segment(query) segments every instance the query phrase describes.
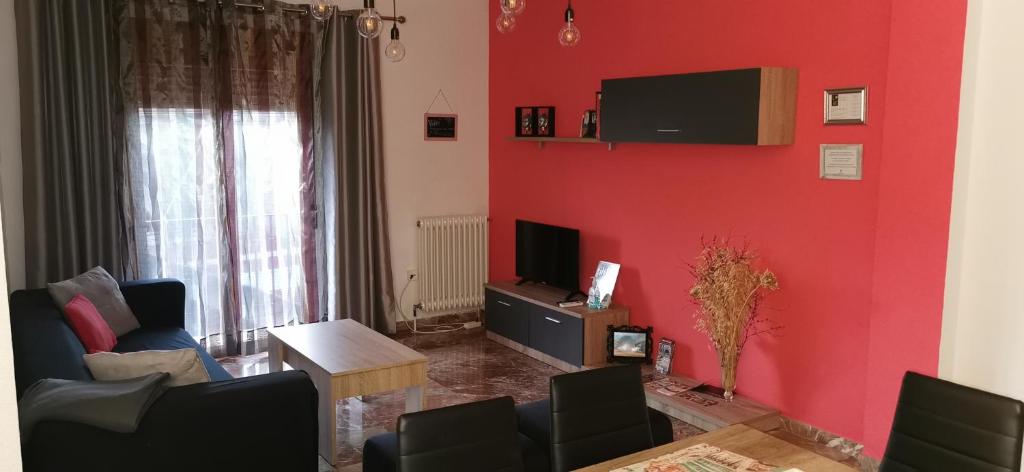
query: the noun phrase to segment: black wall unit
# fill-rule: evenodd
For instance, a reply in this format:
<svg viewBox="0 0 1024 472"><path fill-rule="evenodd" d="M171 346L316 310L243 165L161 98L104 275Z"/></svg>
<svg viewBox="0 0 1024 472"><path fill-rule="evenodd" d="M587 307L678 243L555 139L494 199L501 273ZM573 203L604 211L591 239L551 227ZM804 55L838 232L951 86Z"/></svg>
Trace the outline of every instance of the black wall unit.
<svg viewBox="0 0 1024 472"><path fill-rule="evenodd" d="M601 125L601 141L615 142L733 144L737 145L792 144L795 113L796 87L796 69L753 68L738 70L602 80Z"/></svg>

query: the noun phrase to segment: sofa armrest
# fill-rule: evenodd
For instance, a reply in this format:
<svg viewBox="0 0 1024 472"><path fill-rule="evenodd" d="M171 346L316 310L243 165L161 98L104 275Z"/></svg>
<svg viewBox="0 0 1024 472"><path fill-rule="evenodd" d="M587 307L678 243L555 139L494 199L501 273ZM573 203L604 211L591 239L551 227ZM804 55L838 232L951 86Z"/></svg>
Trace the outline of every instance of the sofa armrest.
<svg viewBox="0 0 1024 472"><path fill-rule="evenodd" d="M121 283L120 287L127 303L134 313L141 325L145 327L175 327L184 329L185 287L182 282L174 279L153 279L128 282Z"/></svg>
<svg viewBox="0 0 1024 472"><path fill-rule="evenodd" d="M308 374L301 371L288 371L224 381L190 385L170 389L150 407L138 430L156 448L155 455L169 461L176 457L196 464L201 463L210 470L267 470L316 471L318 466L318 394ZM195 457L180 457L183 451L196 451ZM177 470L189 470L188 466Z"/></svg>
<svg viewBox="0 0 1024 472"><path fill-rule="evenodd" d="M257 470L316 471L318 466L317 451L317 393L308 375L300 370L171 388L150 407L134 434L116 433L81 424L58 421L44 421L37 425L28 444L23 446L27 471L99 470L110 471Z"/></svg>

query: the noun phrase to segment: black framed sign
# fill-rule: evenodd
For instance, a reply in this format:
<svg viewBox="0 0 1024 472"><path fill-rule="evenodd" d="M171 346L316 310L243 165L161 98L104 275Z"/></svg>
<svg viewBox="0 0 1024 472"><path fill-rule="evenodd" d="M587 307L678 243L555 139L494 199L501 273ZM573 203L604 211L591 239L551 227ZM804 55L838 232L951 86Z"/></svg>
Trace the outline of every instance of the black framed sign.
<svg viewBox="0 0 1024 472"><path fill-rule="evenodd" d="M438 114L424 113L424 140L429 141L457 141L457 130L458 114Z"/></svg>
<svg viewBox="0 0 1024 472"><path fill-rule="evenodd" d="M652 364L653 337L653 327L630 326L626 325L620 326L609 325L607 342L608 362L643 363Z"/></svg>

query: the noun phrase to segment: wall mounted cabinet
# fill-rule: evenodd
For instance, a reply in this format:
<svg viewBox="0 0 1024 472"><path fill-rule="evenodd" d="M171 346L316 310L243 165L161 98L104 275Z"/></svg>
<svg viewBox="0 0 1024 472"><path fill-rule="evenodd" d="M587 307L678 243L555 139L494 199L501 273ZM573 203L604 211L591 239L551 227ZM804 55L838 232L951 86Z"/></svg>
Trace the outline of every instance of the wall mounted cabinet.
<svg viewBox="0 0 1024 472"><path fill-rule="evenodd" d="M601 141L613 142L730 144L739 145L779 145L792 144L794 139L798 70L793 68L762 67L747 69L603 80L600 122Z"/></svg>

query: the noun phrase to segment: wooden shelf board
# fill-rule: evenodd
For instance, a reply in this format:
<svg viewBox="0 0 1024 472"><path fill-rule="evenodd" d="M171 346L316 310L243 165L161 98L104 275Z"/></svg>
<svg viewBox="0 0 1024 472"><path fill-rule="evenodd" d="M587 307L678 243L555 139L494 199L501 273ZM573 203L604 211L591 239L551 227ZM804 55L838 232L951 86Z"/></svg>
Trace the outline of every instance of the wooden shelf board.
<svg viewBox="0 0 1024 472"><path fill-rule="evenodd" d="M645 384L645 390L648 406L707 431L713 430L735 424L744 424L763 431L776 427L779 420L779 411L771 407L761 404L738 394L731 402L699 392L688 392L696 396L715 403L707 406L685 399L681 396L666 396ZM678 375L669 375L673 380L684 385L698 385L699 381ZM652 373L653 369L645 365L645 383L656 378L663 378L667 376Z"/></svg>
<svg viewBox="0 0 1024 472"><path fill-rule="evenodd" d="M506 138L510 141L525 142L536 142L542 149L545 143L570 143L593 144L607 144L610 151L615 143L601 141L596 138L561 137L518 137L514 136Z"/></svg>

